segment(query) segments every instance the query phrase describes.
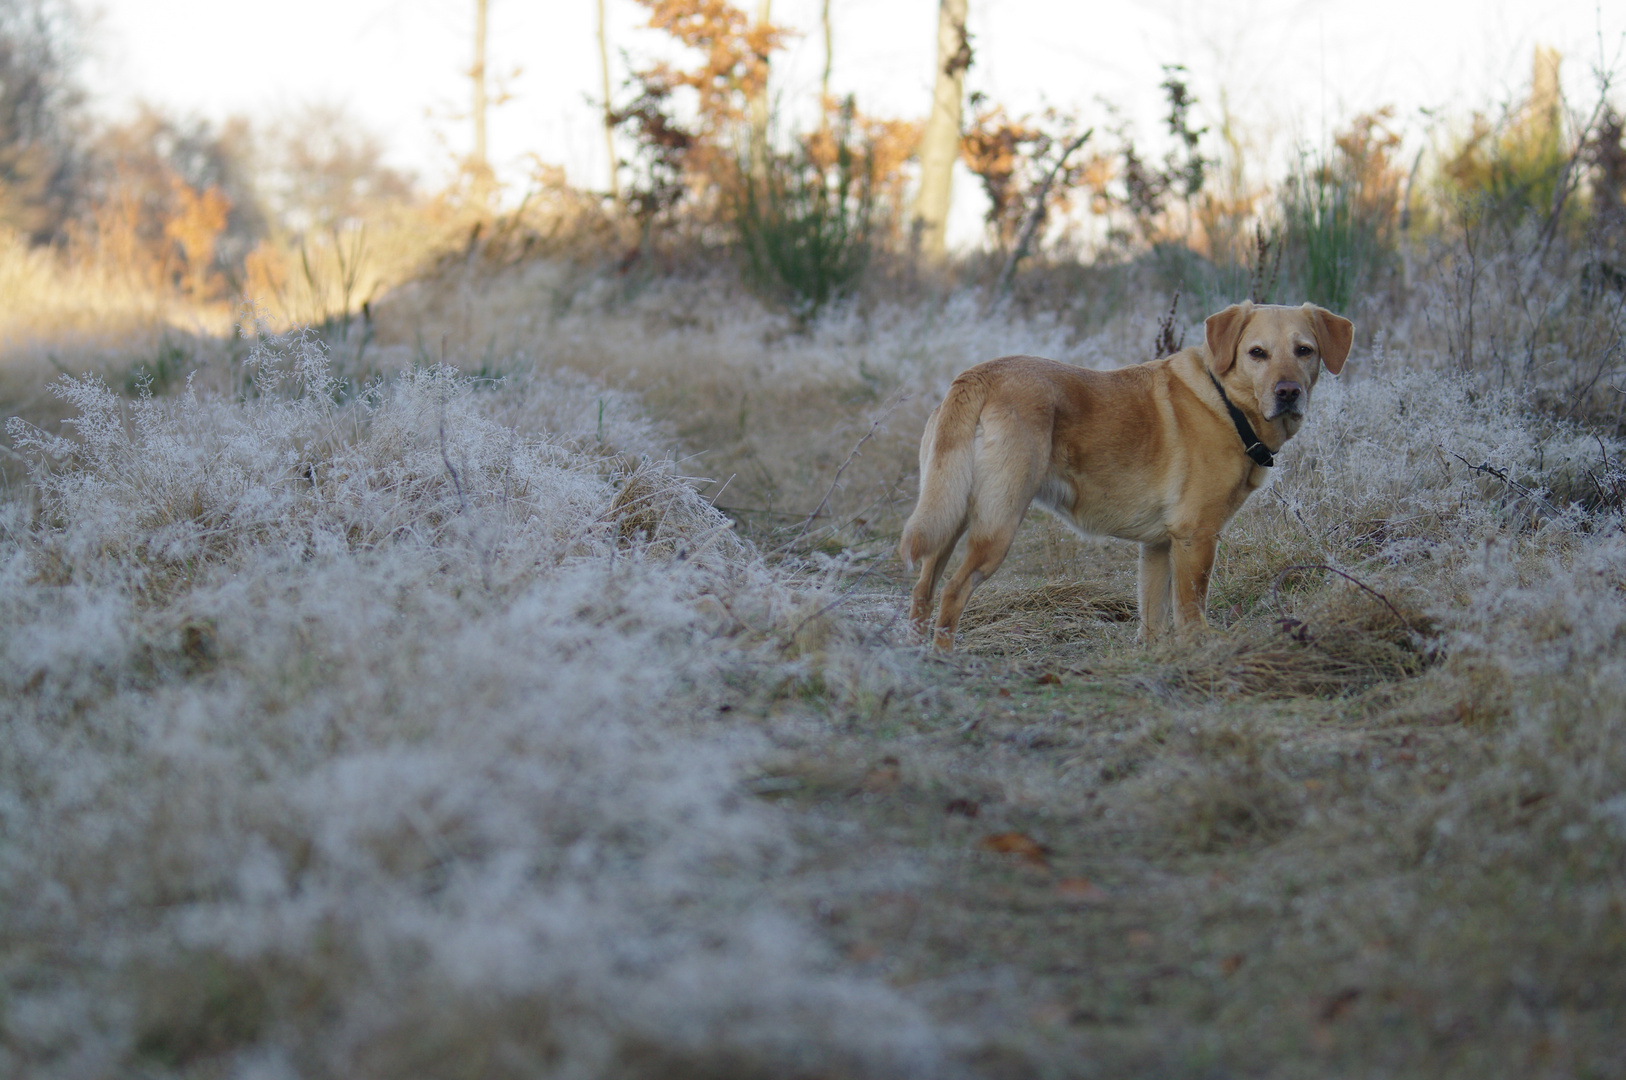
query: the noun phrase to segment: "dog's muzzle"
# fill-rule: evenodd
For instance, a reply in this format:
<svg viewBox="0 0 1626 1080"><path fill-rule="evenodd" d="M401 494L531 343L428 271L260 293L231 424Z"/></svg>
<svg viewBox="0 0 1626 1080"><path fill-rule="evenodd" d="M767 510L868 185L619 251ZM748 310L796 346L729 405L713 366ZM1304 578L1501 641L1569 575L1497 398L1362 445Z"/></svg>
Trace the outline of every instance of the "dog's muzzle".
<svg viewBox="0 0 1626 1080"><path fill-rule="evenodd" d="M1277 383L1274 389L1274 398L1267 419L1274 419L1285 414L1303 416L1306 400L1302 387L1296 382L1284 380Z"/></svg>

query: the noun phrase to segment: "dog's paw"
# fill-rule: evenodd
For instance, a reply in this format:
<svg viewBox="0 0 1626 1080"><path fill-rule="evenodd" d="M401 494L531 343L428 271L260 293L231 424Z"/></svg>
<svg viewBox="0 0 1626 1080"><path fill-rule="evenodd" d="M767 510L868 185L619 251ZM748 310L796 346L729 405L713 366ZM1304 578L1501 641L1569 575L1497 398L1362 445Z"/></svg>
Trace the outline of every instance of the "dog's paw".
<svg viewBox="0 0 1626 1080"><path fill-rule="evenodd" d="M1195 646L1226 637L1228 632L1222 627L1210 623L1205 619L1186 623L1176 629L1175 637L1183 645Z"/></svg>

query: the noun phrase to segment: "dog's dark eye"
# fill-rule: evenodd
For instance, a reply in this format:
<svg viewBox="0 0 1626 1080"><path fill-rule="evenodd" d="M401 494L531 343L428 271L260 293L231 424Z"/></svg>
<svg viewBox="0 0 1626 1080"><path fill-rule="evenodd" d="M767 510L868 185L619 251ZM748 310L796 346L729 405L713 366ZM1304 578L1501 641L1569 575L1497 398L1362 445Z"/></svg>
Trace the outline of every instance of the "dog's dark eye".
<svg viewBox="0 0 1626 1080"><path fill-rule="evenodd" d="M1259 346L1255 346L1249 349L1249 356L1259 359L1265 359L1268 355L1265 349Z"/></svg>
<svg viewBox="0 0 1626 1080"><path fill-rule="evenodd" d="M1300 344L1295 349L1295 355L1302 357L1312 354L1314 350L1309 345Z"/></svg>

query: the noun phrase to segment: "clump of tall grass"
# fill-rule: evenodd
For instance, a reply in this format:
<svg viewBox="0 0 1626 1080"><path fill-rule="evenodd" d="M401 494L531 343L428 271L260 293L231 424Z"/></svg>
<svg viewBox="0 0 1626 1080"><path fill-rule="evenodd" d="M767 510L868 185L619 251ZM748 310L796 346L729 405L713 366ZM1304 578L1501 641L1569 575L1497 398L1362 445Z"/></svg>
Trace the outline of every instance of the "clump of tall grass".
<svg viewBox="0 0 1626 1080"><path fill-rule="evenodd" d="M764 154L760 170L743 165L733 216L748 282L761 294L784 301L797 318L805 321L854 288L870 259L876 183L869 151L856 142L850 105L839 114L836 124L796 143L789 152Z"/></svg>
<svg viewBox="0 0 1626 1080"><path fill-rule="evenodd" d="M1393 208L1374 208L1360 175L1318 156L1304 155L1279 194L1280 242L1284 247L1286 271L1296 297L1339 311L1348 311L1354 298L1373 284L1376 277L1393 260L1394 252L1387 219Z"/></svg>

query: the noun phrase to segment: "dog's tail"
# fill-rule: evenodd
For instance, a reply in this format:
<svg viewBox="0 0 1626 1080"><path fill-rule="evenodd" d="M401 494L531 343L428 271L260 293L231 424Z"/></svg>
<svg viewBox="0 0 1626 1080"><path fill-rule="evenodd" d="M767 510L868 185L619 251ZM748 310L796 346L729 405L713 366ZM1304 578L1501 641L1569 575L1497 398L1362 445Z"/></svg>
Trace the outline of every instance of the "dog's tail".
<svg viewBox="0 0 1626 1080"><path fill-rule="evenodd" d="M920 495L916 506L904 528L898 551L907 569L912 571L917 561L929 554L940 551L958 533L967 516L973 483L974 436L989 389L985 379L969 371L955 380L945 398L929 418L922 439L920 451Z"/></svg>

